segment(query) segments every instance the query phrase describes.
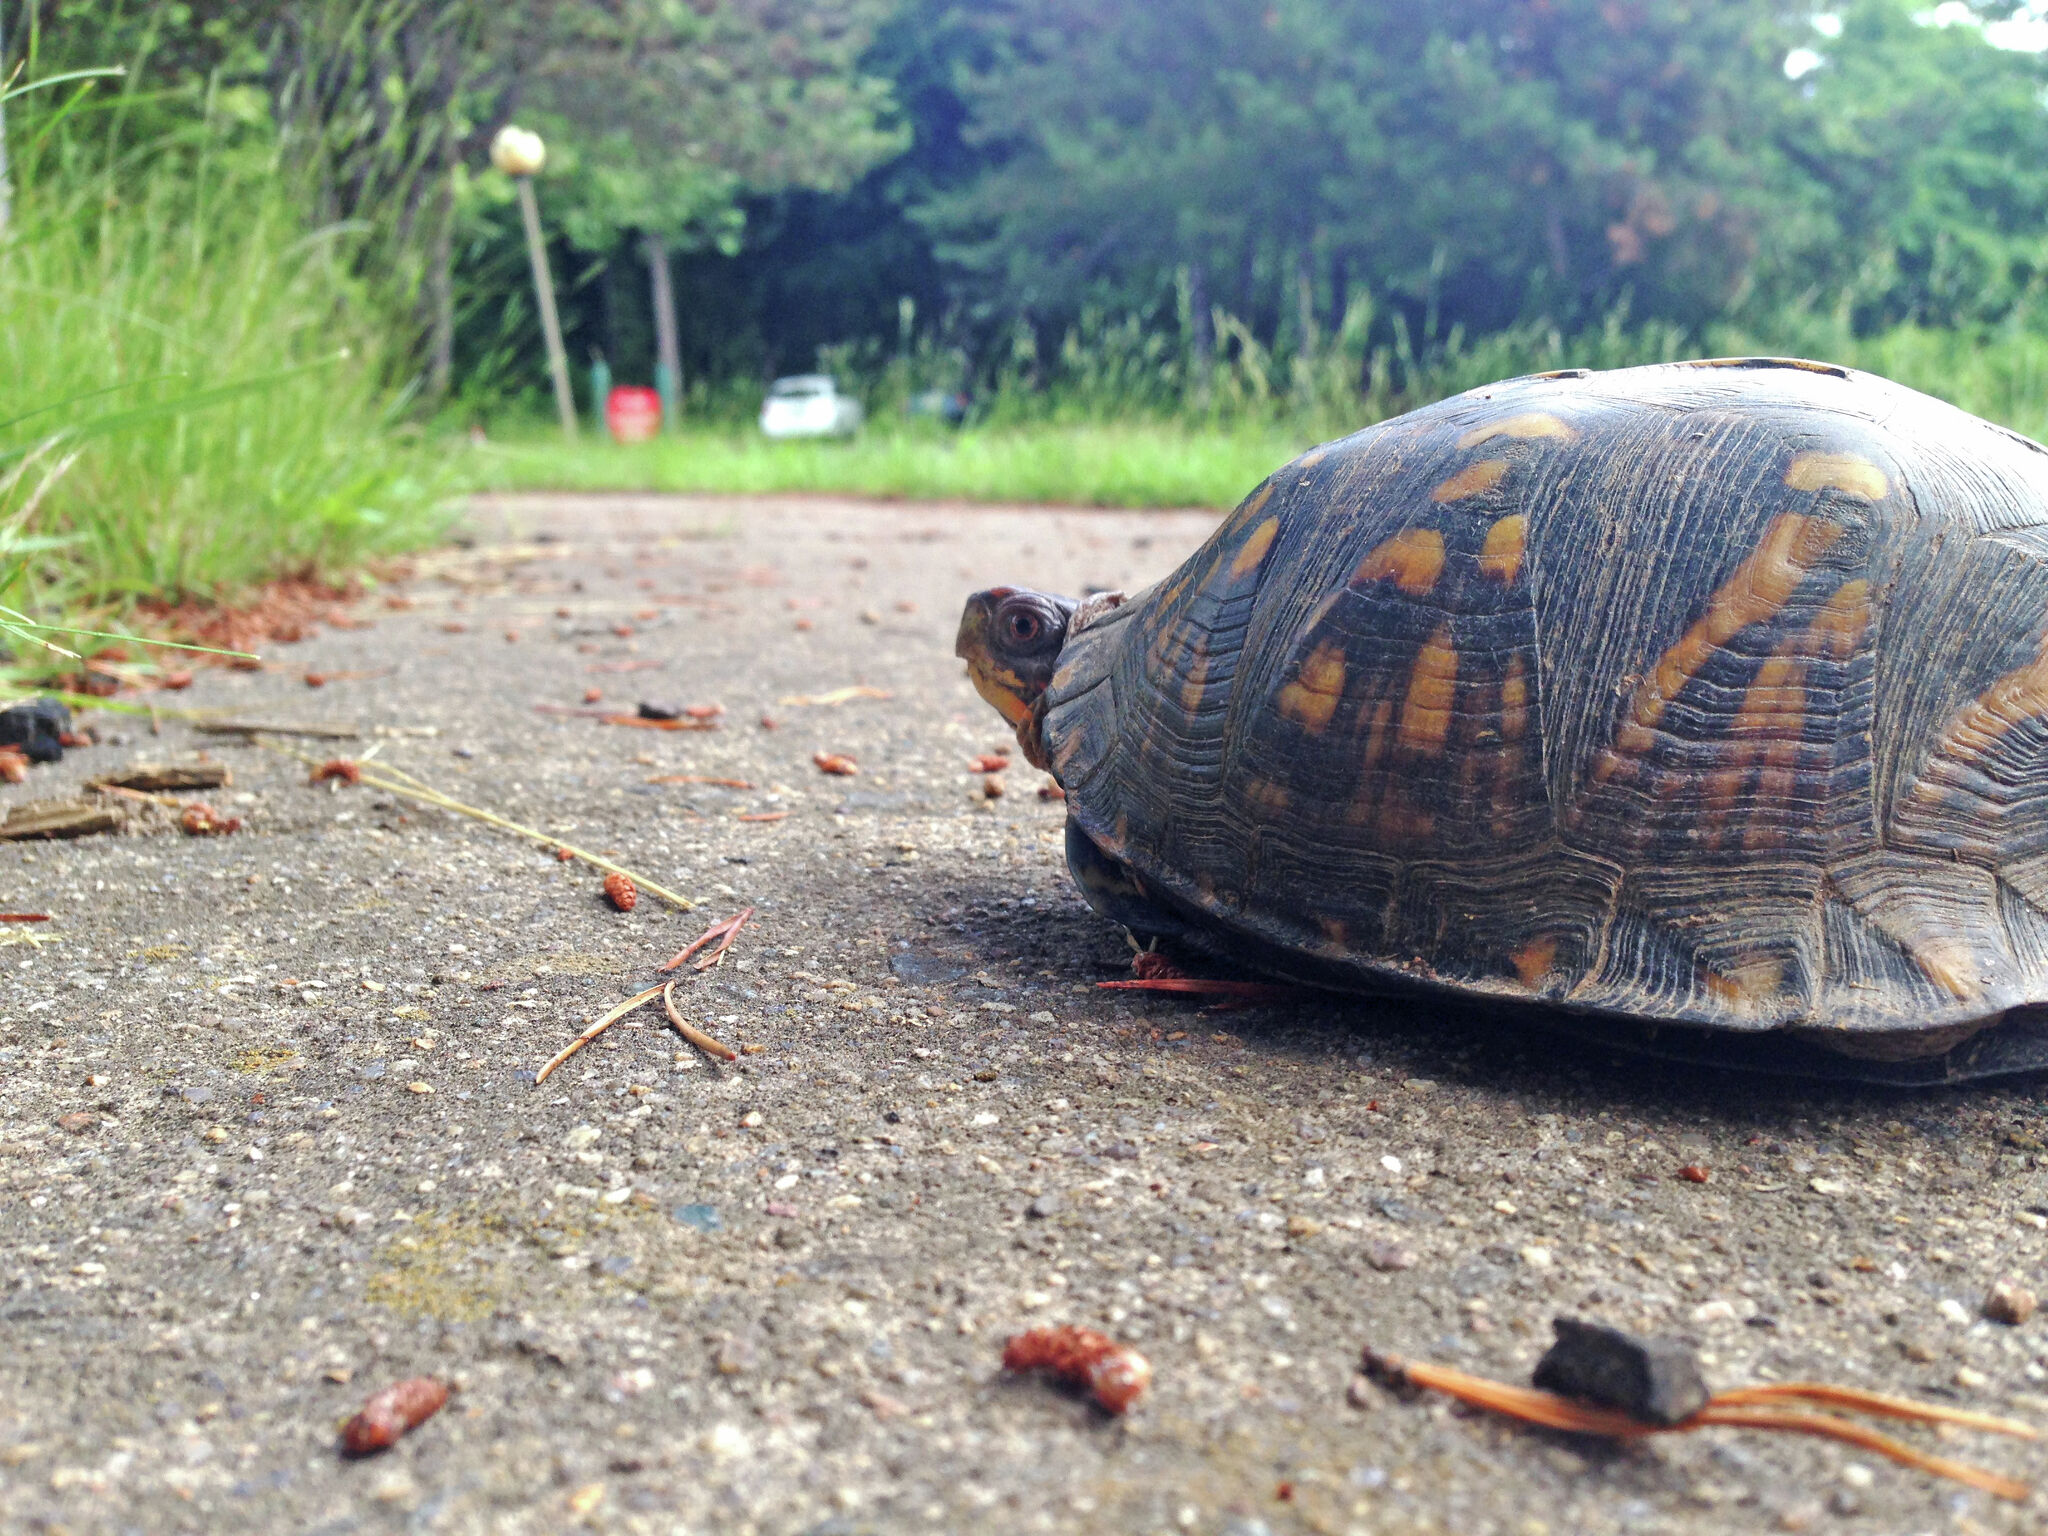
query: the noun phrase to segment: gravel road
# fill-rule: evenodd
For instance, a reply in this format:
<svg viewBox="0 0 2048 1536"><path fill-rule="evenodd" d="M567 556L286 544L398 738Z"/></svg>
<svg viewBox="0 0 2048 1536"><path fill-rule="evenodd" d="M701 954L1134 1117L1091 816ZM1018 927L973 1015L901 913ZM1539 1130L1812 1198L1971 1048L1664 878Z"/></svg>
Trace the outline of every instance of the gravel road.
<svg viewBox="0 0 2048 1536"><path fill-rule="evenodd" d="M2005 1327L1980 1315L1995 1280L2048 1281L2048 1113L2039 1079L1917 1093L1761 1079L1627 1060L1526 1027L1483 1027L1438 1006L1337 1004L1223 1011L1096 990L1129 956L1072 891L1060 857L1061 809L1020 761L990 799L975 757L1012 744L949 653L962 594L1001 579L1069 589L1150 581L1196 546L1211 517L764 498L501 498L476 505L473 544L431 558L259 672L207 670L177 704L364 727L350 750L618 860L699 904L610 910L595 871L472 820L309 776L291 756L100 715L101 743L0 792L1 807L133 761L227 760L240 833L0 846L0 908L53 915L0 933L0 1529L44 1532L429 1531L1449 1533L2039 1531L2040 1503L2021 1509L1837 1444L1715 1429L1616 1448L1400 1400L1353 1380L1363 1344L1523 1382L1560 1311L1692 1340L1715 1386L1814 1377L2048 1421L2048 1318ZM1121 1421L1046 1382L1002 1376L1005 1336L1053 1321L1099 1326L1151 1358L1155 1388ZM745 1054L713 1062L642 1010L535 1088L533 1070L705 926L757 907L726 963L677 987L685 1015ZM377 1386L427 1373L456 1385L450 1406L380 1457L341 1460L336 1427ZM533 708L580 705L590 688L610 703L722 703L717 731L645 731ZM1903 1429L1916 1443L2022 1476L2044 1470L2038 1445ZM819 773L816 752L850 754L857 777ZM792 703L859 684L890 696Z"/></svg>

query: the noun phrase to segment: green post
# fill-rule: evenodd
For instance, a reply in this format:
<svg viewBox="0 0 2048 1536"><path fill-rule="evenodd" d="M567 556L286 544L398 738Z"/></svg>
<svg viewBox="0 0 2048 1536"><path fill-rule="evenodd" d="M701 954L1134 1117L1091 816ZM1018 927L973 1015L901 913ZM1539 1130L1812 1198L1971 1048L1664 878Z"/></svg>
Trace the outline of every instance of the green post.
<svg viewBox="0 0 2048 1536"><path fill-rule="evenodd" d="M602 353L592 349L589 375L595 428L601 433L607 429L606 407L613 383L613 377L607 360Z"/></svg>

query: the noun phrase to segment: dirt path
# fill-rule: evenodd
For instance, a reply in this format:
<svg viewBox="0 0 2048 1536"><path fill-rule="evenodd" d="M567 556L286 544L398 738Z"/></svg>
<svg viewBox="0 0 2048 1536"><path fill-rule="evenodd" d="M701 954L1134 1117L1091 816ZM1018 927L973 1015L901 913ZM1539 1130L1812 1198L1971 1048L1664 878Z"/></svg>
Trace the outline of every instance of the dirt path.
<svg viewBox="0 0 2048 1536"><path fill-rule="evenodd" d="M1002 579L1069 588L1149 581L1195 546L1210 518L760 499L501 500L479 509L477 546L433 562L373 624L280 650L267 673L207 672L181 703L436 733L377 736L380 760L637 867L703 906L609 911L594 874L478 824L355 789L310 788L295 761L227 746L244 833L0 848L0 909L51 911L47 945L0 947L0 1525L10 1531L1206 1532L2015 1531L2040 1517L1834 1446L1708 1432L1616 1452L1348 1389L1362 1343L1523 1380L1559 1310L1692 1337L1716 1385L1813 1376L2048 1419L2048 1326L1980 1320L1987 1285L2010 1271L2043 1288L2048 1124L2038 1083L1909 1094L1772 1082L1628 1062L1531 1032L1481 1031L1431 1009L1355 1006L1210 1012L1094 991L1126 963L1120 939L1076 899L1059 858L1060 812L1021 763L992 802L967 763L1006 739L949 654L963 592ZM760 910L726 966L679 987L689 1017L749 1053L721 1067L640 1013L535 1089L531 1071L706 923L750 902ZM1050 1320L1102 1326L1152 1358L1156 1389L1124 1422L997 1368L1005 1335ZM341 1462L334 1429L374 1386L424 1372L459 1384L450 1408L380 1459ZM674 735L534 712L592 689L615 701L723 702L722 730ZM4 797L207 744L128 728ZM2038 1474L2037 1450L1969 1436L1940 1449ZM782 702L856 683L893 694L824 708ZM818 750L854 755L858 778L821 776ZM307 689L305 671L378 673ZM649 782L681 773L751 786Z"/></svg>

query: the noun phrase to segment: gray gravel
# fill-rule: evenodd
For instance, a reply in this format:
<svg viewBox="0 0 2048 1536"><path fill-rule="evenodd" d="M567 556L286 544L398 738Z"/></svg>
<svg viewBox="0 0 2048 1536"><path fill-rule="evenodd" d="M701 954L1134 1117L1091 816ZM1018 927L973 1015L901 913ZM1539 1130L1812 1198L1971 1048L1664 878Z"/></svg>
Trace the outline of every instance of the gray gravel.
<svg viewBox="0 0 2048 1536"><path fill-rule="evenodd" d="M818 499L553 499L480 504L477 539L355 607L370 624L277 650L265 673L207 672L177 703L419 731L375 737L379 760L615 857L703 904L612 913L592 872L481 825L358 788L309 787L299 761L99 716L107 741L0 793L6 805L130 760L226 757L243 833L0 848L0 908L55 914L0 940L0 1527L10 1531L1292 1532L2033 1531L2041 1517L1837 1445L1713 1431L1617 1449L1397 1400L1352 1380L1361 1344L1524 1381L1561 1310L1693 1340L1713 1385L1817 1377L2048 1420L2048 1325L1990 1323L1980 1303L2002 1275L2043 1288L2048 1122L2039 1081L1912 1094L1716 1075L1466 1021L1441 1008L1358 1004L1220 1011L1096 991L1129 956L1071 890L1059 856L1060 811L1020 762L991 801L967 763L1007 739L948 653L961 595L998 579L1074 588L1148 581L1184 557L1209 517L882 505ZM708 922L749 902L760 909L725 966L678 988L691 1019L749 1053L731 1068L701 1058L643 1011L535 1089L531 1071ZM997 1366L1008 1333L1056 1320L1097 1325L1150 1356L1155 1389L1125 1421ZM335 1428L376 1386L424 1372L458 1384L452 1405L383 1457L342 1462ZM664 734L533 712L604 695L726 705L720 731ZM2043 1469L2027 1444L1904 1431L1920 1443L2021 1475ZM827 708L778 702L855 683L893 693ZM748 780L752 789L646 782L680 772ZM858 778L819 775L818 750L853 754ZM388 673L307 689L304 671Z"/></svg>

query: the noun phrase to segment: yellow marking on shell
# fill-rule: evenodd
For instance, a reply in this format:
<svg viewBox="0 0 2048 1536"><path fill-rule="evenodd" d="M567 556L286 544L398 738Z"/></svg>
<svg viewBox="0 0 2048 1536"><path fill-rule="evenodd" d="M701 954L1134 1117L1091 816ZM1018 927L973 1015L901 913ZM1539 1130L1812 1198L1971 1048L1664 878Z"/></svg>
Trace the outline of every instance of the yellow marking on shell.
<svg viewBox="0 0 2048 1536"><path fill-rule="evenodd" d="M1292 798L1285 787L1265 778L1259 777L1247 781L1244 788L1244 797L1253 804L1274 813L1285 812Z"/></svg>
<svg viewBox="0 0 2048 1536"><path fill-rule="evenodd" d="M1470 464L1436 486L1431 493L1431 499L1440 504L1464 499L1484 493L1497 485L1507 472L1510 463L1504 459L1487 459Z"/></svg>
<svg viewBox="0 0 2048 1536"><path fill-rule="evenodd" d="M1638 685L1613 746L1604 750L1594 764L1592 779L1603 784L1618 770L1624 757L1640 755L1654 742L1654 728L1668 705L1713 654L1748 626L1766 620L1782 610L1805 573L1844 532L1840 525L1824 519L1786 512L1773 519L1759 545L1709 598L1706 610L1661 657L1651 676Z"/></svg>
<svg viewBox="0 0 2048 1536"><path fill-rule="evenodd" d="M1535 991L1550 972L1555 960L1558 944L1555 938L1546 936L1529 940L1513 952L1510 959L1518 977L1527 988Z"/></svg>
<svg viewBox="0 0 2048 1536"><path fill-rule="evenodd" d="M1322 936L1324 948L1339 951L1346 950L1348 942L1348 930L1345 921L1331 918L1321 918L1317 920Z"/></svg>
<svg viewBox="0 0 2048 1536"><path fill-rule="evenodd" d="M1205 642L1198 640L1189 649L1189 667L1179 692L1182 708L1189 716L1198 713L1206 690L1209 658Z"/></svg>
<svg viewBox="0 0 2048 1536"><path fill-rule="evenodd" d="M1278 518L1267 518L1251 531L1229 566L1229 578L1234 581L1240 580L1257 570L1271 549L1278 531Z"/></svg>
<svg viewBox="0 0 2048 1536"><path fill-rule="evenodd" d="M1785 964L1781 958L1763 955L1740 956L1724 970L1704 969L1702 978L1709 993L1724 1004L1739 1009L1750 1009L1771 1002L1784 994Z"/></svg>
<svg viewBox="0 0 2048 1536"><path fill-rule="evenodd" d="M1757 810L1787 804L1796 788L1796 771L1802 750L1807 701L1805 656L1812 642L1811 630L1782 644L1761 666L1745 693L1731 726L1730 765L1710 776L1707 791L1710 843L1716 843L1728 815L1733 811L1752 767L1760 757L1764 766L1757 772L1754 800ZM1768 820L1753 816L1743 832L1743 846L1751 851L1778 845L1783 839L1782 829Z"/></svg>
<svg viewBox="0 0 2048 1536"><path fill-rule="evenodd" d="M1449 730L1455 699L1459 660L1448 624L1440 625L1420 649L1413 666L1398 729L1398 740L1405 749L1440 755Z"/></svg>
<svg viewBox="0 0 2048 1536"><path fill-rule="evenodd" d="M1908 952L1928 977L1958 1000L1967 1002L1980 997L1982 988L1979 971L1968 945L1960 939L1937 937L1922 940L1910 946Z"/></svg>
<svg viewBox="0 0 2048 1536"><path fill-rule="evenodd" d="M1529 718L1528 689L1524 666L1520 656L1512 655L1508 659L1501 687L1500 731L1504 740L1512 743L1520 740L1526 732Z"/></svg>
<svg viewBox="0 0 2048 1536"><path fill-rule="evenodd" d="M1499 581L1504 585L1512 585L1518 578L1524 555L1529 518L1523 514L1515 514L1500 519L1491 525L1485 537L1479 558L1479 568L1483 575Z"/></svg>
<svg viewBox="0 0 2048 1536"><path fill-rule="evenodd" d="M1876 501L1882 499L1889 491L1888 478L1878 466L1853 454L1810 451L1795 455L1786 471L1783 482L1792 489L1813 492L1832 489Z"/></svg>
<svg viewBox="0 0 2048 1536"><path fill-rule="evenodd" d="M1257 516L1271 498L1275 488L1273 479L1269 478L1254 491L1238 509L1236 517L1248 522Z"/></svg>
<svg viewBox="0 0 2048 1536"><path fill-rule="evenodd" d="M1406 840L1418 842L1428 839L1434 832L1434 818L1432 813L1416 807L1396 788L1378 810L1376 828L1382 836L1392 840Z"/></svg>
<svg viewBox="0 0 2048 1536"><path fill-rule="evenodd" d="M1408 528L1397 533L1376 547L1358 566L1352 578L1354 585L1391 578L1398 589L1409 596L1423 596L1432 591L1441 573L1445 558L1445 543L1441 531L1425 528Z"/></svg>
<svg viewBox="0 0 2048 1536"><path fill-rule="evenodd" d="M1363 763L1366 770L1375 769L1383 758L1386 742L1386 731L1391 718L1393 704L1391 698L1383 697L1376 701L1371 714Z"/></svg>
<svg viewBox="0 0 2048 1536"><path fill-rule="evenodd" d="M1809 627L1817 645L1816 654L1824 653L1838 660L1846 660L1855 653L1870 623L1870 582L1859 578L1847 582L1833 594Z"/></svg>
<svg viewBox="0 0 2048 1536"><path fill-rule="evenodd" d="M1577 436L1576 431L1554 415L1538 412L1519 415L1471 428L1458 439L1457 446L1461 449L1471 449L1497 437L1521 440L1550 438L1570 441Z"/></svg>
<svg viewBox="0 0 2048 1536"><path fill-rule="evenodd" d="M1277 707L1282 715L1300 724L1312 733L1320 733L1328 726L1342 697L1346 675L1344 650L1340 645L1326 642L1317 646L1302 662L1294 680L1281 689Z"/></svg>
<svg viewBox="0 0 2048 1536"><path fill-rule="evenodd" d="M1930 754L1930 760L1949 759L1966 761L1983 757L2009 731L2026 721L2048 712L2048 635L2044 637L2035 660L1998 678L1975 700L1953 712ZM1932 796L1922 795L1930 786L1923 781L1914 791L1923 798L1940 798L1938 789Z"/></svg>

